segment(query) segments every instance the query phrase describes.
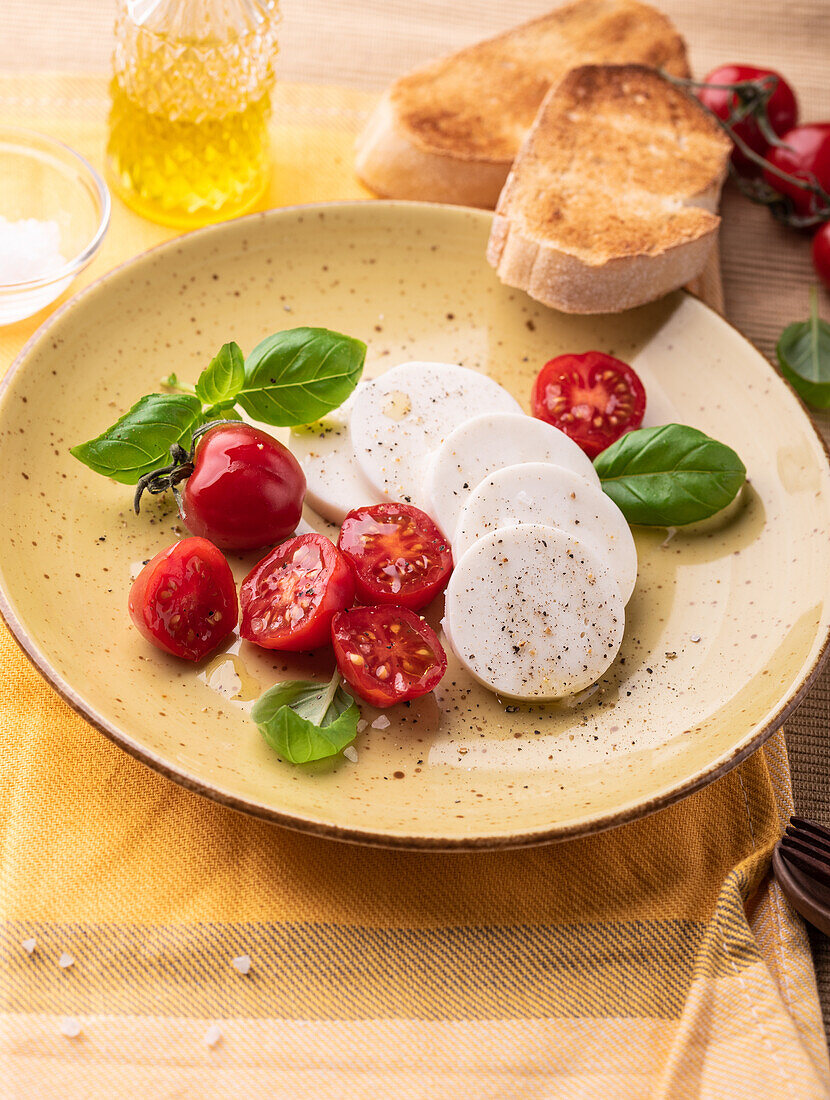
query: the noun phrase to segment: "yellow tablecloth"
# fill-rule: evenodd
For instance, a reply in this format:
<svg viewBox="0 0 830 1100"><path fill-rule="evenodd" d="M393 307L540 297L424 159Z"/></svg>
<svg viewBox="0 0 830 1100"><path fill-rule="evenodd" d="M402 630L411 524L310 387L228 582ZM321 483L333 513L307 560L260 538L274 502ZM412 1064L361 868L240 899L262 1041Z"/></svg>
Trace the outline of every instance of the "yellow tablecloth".
<svg viewBox="0 0 830 1100"><path fill-rule="evenodd" d="M565 845L499 854L429 855L363 849L292 833L235 814L170 783L124 754L78 718L34 673L0 626L0 935L1 939L0 1094L16 1098L211 1097L337 1098L550 1098L807 1098L828 1096L828 1062L805 932L768 875L770 851L792 806L782 735L706 790L642 822ZM267 205L361 196L350 170L352 140L372 97L339 89L282 85L275 118L276 171ZM102 79L0 79L0 120L32 125L64 139L101 164L106 103ZM116 207L109 236L87 279L173 234ZM6 366L42 317L0 331L0 361ZM247 954L250 973L238 973L231 960Z"/></svg>

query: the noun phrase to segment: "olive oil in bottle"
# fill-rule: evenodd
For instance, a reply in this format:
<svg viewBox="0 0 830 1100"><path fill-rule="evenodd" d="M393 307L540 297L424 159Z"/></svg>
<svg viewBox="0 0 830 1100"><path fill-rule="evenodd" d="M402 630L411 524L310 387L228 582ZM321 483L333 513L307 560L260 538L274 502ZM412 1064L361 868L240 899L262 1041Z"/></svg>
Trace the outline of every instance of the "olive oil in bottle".
<svg viewBox="0 0 830 1100"><path fill-rule="evenodd" d="M268 127L278 13L276 0L122 0L117 19L107 154L108 176L117 195L141 215L161 223L184 228L199 226L245 213L260 198L268 182L271 155Z"/></svg>

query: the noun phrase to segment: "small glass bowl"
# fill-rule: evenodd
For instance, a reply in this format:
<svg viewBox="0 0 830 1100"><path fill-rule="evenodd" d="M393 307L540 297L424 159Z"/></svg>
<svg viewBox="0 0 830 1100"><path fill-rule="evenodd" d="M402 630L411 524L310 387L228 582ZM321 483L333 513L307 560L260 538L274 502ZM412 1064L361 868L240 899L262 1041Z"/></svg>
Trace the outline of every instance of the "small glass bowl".
<svg viewBox="0 0 830 1100"><path fill-rule="evenodd" d="M110 218L111 202L107 186L85 159L67 145L39 133L4 126L0 128L0 326L27 318L55 300L93 258L104 238Z"/></svg>

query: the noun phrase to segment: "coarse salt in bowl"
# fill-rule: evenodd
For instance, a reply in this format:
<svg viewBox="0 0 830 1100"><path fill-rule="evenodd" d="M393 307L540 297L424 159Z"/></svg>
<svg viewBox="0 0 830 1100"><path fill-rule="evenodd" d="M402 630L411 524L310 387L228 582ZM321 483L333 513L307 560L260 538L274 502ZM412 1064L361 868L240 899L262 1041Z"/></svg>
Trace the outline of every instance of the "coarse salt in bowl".
<svg viewBox="0 0 830 1100"><path fill-rule="evenodd" d="M33 315L59 297L97 252L108 227L111 202L105 183L83 157L59 141L37 133L10 127L0 127L0 325L7 325Z"/></svg>

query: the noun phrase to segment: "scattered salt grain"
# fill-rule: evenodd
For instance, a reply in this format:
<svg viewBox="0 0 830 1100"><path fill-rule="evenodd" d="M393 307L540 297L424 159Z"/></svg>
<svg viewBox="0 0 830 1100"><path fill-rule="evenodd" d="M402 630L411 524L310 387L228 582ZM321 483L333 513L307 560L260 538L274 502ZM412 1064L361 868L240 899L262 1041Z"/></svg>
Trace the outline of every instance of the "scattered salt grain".
<svg viewBox="0 0 830 1100"><path fill-rule="evenodd" d="M203 1041L205 1045L211 1048L215 1047L222 1037L221 1029L216 1025L211 1025L207 1030L204 1035Z"/></svg>
<svg viewBox="0 0 830 1100"><path fill-rule="evenodd" d="M358 754L354 746L350 745L343 749L343 755L349 760L354 763L358 763Z"/></svg>
<svg viewBox="0 0 830 1100"><path fill-rule="evenodd" d="M60 1020L59 1029L61 1034L69 1038L74 1038L80 1035L82 1029L79 1021L73 1017L65 1017Z"/></svg>
<svg viewBox="0 0 830 1100"><path fill-rule="evenodd" d="M371 723L371 727L375 729L386 729L390 724L390 719L384 715L380 715Z"/></svg>
<svg viewBox="0 0 830 1100"><path fill-rule="evenodd" d="M32 218L10 221L0 214L0 284L12 284L37 280L54 275L66 265L67 260L60 250L60 230L57 221L41 221Z"/></svg>
<svg viewBox="0 0 830 1100"><path fill-rule="evenodd" d="M690 638L691 642L695 643L699 643L701 640L701 636L696 634L695 635L691 635Z"/></svg>
<svg viewBox="0 0 830 1100"><path fill-rule="evenodd" d="M34 938L30 938L21 942L21 945L26 952L30 955L34 952L36 945L36 941Z"/></svg>
<svg viewBox="0 0 830 1100"><path fill-rule="evenodd" d="M242 975L248 974L251 964L250 958L246 954L232 959L232 966Z"/></svg>
<svg viewBox="0 0 830 1100"><path fill-rule="evenodd" d="M360 719L357 724L357 732L361 732L367 727L368 723L366 719Z"/></svg>
<svg viewBox="0 0 830 1100"><path fill-rule="evenodd" d="M76 960L69 954L64 952L59 957L57 965L62 968L67 968L73 966Z"/></svg>

